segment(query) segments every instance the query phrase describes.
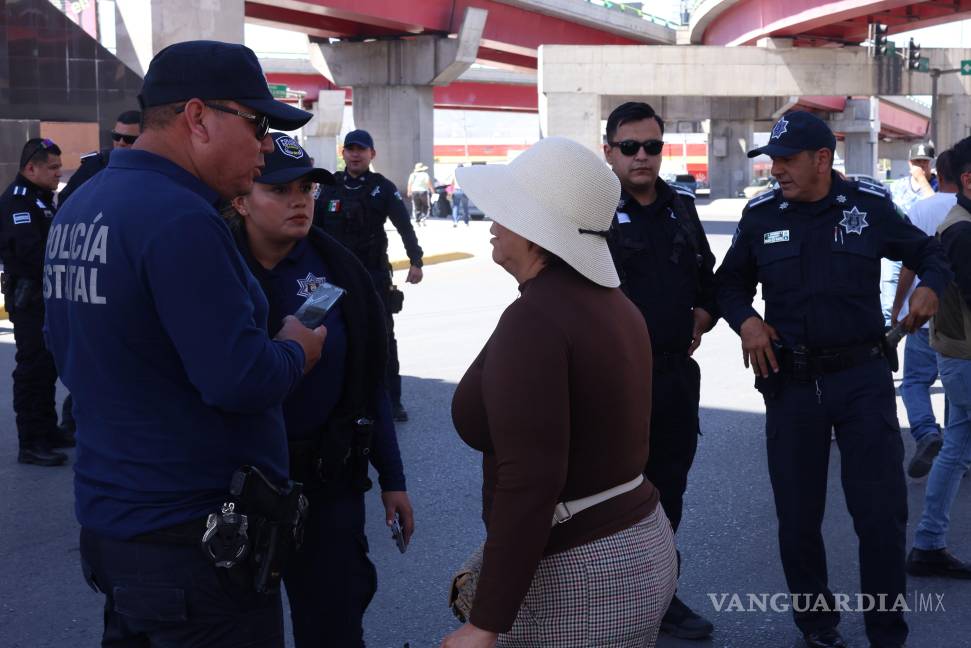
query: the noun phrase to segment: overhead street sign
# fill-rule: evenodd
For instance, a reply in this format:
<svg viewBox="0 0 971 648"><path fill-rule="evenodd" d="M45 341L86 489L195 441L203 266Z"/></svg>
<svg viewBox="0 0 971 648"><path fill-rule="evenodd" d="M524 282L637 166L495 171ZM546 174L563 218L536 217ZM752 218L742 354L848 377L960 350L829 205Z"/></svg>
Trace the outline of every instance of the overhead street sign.
<svg viewBox="0 0 971 648"><path fill-rule="evenodd" d="M268 87L271 93L272 97L279 99L285 99L287 96L288 86L285 84L268 84Z"/></svg>
<svg viewBox="0 0 971 648"><path fill-rule="evenodd" d="M971 76L971 60L962 60L960 66L960 74L963 76Z"/></svg>
<svg viewBox="0 0 971 648"><path fill-rule="evenodd" d="M919 57L918 62L917 71L922 72L929 72L930 68L930 62L928 57ZM971 64L971 61L965 62ZM970 70L967 74L971 74ZM971 65L968 66L971 68ZM963 70L963 64L962 67Z"/></svg>

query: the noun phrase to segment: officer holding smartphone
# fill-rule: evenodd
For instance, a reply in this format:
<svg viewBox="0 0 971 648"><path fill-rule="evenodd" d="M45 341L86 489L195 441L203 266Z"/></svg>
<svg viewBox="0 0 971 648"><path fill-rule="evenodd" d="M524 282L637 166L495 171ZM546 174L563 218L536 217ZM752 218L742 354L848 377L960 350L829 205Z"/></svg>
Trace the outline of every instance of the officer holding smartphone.
<svg viewBox="0 0 971 648"><path fill-rule="evenodd" d="M315 646L363 646L362 616L376 589L376 570L367 555L364 494L369 488L368 463L377 467L388 527L400 526L400 549L407 545L414 528L412 508L407 494L386 384L387 343L384 308L368 272L356 257L335 239L312 225L315 183L333 184L333 175L314 166L304 149L285 133L271 133L275 149L265 156L265 167L250 194L233 199L228 215L239 249L269 301L269 333L273 335L285 316L296 313L299 318L322 317L328 332L327 352L284 402L283 409L290 449L291 479L303 483L310 507L303 546L291 559L284 574L297 648Z"/></svg>

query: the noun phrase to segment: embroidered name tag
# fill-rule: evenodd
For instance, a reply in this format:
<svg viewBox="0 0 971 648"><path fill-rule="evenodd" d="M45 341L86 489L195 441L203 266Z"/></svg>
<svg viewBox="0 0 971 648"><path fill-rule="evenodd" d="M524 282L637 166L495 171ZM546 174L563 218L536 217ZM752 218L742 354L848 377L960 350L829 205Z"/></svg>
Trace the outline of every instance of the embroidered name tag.
<svg viewBox="0 0 971 648"><path fill-rule="evenodd" d="M631 222L629 215L627 213L619 212L617 214L617 220L619 224L627 223Z"/></svg>
<svg viewBox="0 0 971 648"><path fill-rule="evenodd" d="M27 224L31 223L31 216L29 212L22 212L18 213L15 213L12 215L14 224Z"/></svg>
<svg viewBox="0 0 971 648"><path fill-rule="evenodd" d="M763 244L765 245L783 242L788 242L790 239L790 234L789 230L781 230L764 234L763 239Z"/></svg>

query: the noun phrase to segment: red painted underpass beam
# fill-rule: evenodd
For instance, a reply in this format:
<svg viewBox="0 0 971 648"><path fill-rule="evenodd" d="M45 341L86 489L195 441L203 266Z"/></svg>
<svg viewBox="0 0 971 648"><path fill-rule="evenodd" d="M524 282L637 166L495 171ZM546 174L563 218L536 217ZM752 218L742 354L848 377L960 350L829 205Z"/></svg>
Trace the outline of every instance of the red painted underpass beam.
<svg viewBox="0 0 971 648"><path fill-rule="evenodd" d="M889 25L891 34L958 20L971 16L971 0L951 0L944 2L921 0L788 0L740 0L713 19L706 29L702 38L703 44L732 46L752 44L761 37L796 37L802 40L844 43L858 43L866 39L867 23L870 19Z"/></svg>
<svg viewBox="0 0 971 648"><path fill-rule="evenodd" d="M536 87L528 85L492 84L458 81L446 86L435 86L434 91L434 104L436 108L488 110L519 112L538 112L538 99ZM286 84L290 90L305 91L307 104L315 102L320 90L342 90L321 75L290 73L266 73L269 84ZM349 105L352 100L352 90L345 87L346 101Z"/></svg>
<svg viewBox="0 0 971 648"><path fill-rule="evenodd" d="M609 45L640 44L654 42L649 39L637 40L599 29L490 0L424 0L409 2L401 0L250 0L245 3L246 16L257 21L325 37L340 37L343 29L345 37L359 37L389 35L446 34L457 33L466 7L487 9L489 13L482 39L489 49L525 56L534 56L540 44Z"/></svg>

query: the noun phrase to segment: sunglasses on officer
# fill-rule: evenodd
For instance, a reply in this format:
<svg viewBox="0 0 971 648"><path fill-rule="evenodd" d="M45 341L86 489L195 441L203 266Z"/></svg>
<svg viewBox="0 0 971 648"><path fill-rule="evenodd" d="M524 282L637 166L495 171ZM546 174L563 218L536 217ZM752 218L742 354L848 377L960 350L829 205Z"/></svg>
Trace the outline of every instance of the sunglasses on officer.
<svg viewBox="0 0 971 648"><path fill-rule="evenodd" d="M235 115L244 119L254 122L255 128L255 135L257 139L262 141L266 136L270 127L268 116L248 113L225 106L204 101L203 104L211 109ZM176 109L176 114L184 112L185 106Z"/></svg>
<svg viewBox="0 0 971 648"><path fill-rule="evenodd" d="M642 147L645 150L646 154L654 156L659 155L662 151L664 144L662 140L651 139L646 141L629 140L625 140L618 142L608 142L609 146L618 148L623 155L631 157L636 155Z"/></svg>
<svg viewBox="0 0 971 648"><path fill-rule="evenodd" d="M130 135L119 133L112 131L111 134L112 139L116 142L123 141L128 145L132 145L136 142L138 135Z"/></svg>

